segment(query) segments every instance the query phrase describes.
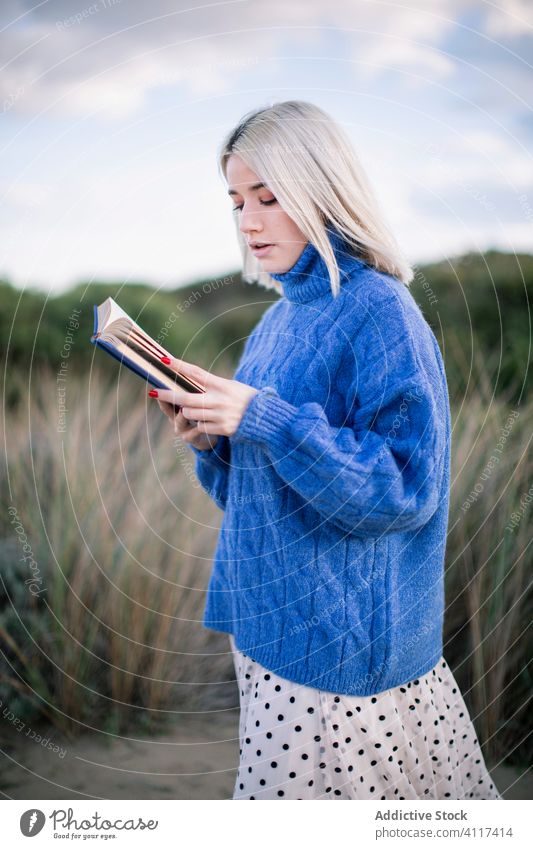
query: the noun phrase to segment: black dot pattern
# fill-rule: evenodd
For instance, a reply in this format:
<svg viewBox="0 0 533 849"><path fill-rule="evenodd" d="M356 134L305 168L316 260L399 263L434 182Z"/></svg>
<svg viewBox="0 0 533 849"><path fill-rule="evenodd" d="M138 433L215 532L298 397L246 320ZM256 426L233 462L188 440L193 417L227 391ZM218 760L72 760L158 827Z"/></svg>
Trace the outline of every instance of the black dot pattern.
<svg viewBox="0 0 533 849"><path fill-rule="evenodd" d="M502 799L486 767L474 727L454 676L443 656L432 670L404 685L367 697L337 694L301 685L279 677L236 648L234 638L230 636L240 698L240 758L233 799L378 799Z"/></svg>

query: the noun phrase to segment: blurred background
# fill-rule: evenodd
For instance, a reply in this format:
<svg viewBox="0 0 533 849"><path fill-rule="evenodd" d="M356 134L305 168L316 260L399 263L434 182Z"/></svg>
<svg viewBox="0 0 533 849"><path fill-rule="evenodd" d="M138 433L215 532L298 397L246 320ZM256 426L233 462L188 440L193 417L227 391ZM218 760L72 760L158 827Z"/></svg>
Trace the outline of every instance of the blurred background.
<svg viewBox="0 0 533 849"><path fill-rule="evenodd" d="M2 374L0 561L0 736L3 764L0 792L6 798L231 798L238 759L238 693L227 636L201 626L207 581L222 514L197 483L192 451L176 437L138 378L90 344L94 306L111 295L143 328L177 356L231 378L247 337L277 293L241 280L230 202L216 164L217 148L226 132L250 109L283 99L307 99L325 108L349 133L393 231L416 273L410 289L434 331L445 360L453 418L451 503L446 563L445 655L458 681L496 784L506 798L531 798L531 587L533 502L531 332L533 288L533 204L531 60L533 13L527 0L401 2L338 0L282 3L239 0L210 4L130 0L30 3L8 0L1 7L0 145L1 149L0 339Z"/></svg>

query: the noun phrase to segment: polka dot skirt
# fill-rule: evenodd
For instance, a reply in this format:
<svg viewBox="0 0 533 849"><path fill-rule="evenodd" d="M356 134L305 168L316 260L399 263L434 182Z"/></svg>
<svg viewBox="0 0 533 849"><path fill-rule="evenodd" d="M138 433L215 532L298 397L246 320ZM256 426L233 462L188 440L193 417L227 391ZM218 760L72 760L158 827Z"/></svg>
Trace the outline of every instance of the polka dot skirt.
<svg viewBox="0 0 533 849"><path fill-rule="evenodd" d="M433 669L420 678L373 696L363 697L337 694L297 684L277 676L236 648L234 638L230 637L240 697L240 758L233 799L456 799L502 799L487 770L469 714L451 670L442 656Z"/></svg>

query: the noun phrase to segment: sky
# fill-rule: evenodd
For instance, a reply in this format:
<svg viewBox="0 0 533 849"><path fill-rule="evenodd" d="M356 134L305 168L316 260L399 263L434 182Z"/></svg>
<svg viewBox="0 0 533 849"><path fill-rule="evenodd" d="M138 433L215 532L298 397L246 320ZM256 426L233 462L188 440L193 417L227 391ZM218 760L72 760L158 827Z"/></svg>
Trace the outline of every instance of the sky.
<svg viewBox="0 0 533 849"><path fill-rule="evenodd" d="M472 250L533 251L533 3L528 0L391 0L235 0L207 3L160 0L43 0L2 0L0 7L0 276L22 289L31 286L56 294L83 280L147 282L164 289L239 269L240 257L226 184L217 167L217 152L224 135L251 109L288 99L309 100L326 110L347 131L395 237L412 265L445 259Z"/></svg>

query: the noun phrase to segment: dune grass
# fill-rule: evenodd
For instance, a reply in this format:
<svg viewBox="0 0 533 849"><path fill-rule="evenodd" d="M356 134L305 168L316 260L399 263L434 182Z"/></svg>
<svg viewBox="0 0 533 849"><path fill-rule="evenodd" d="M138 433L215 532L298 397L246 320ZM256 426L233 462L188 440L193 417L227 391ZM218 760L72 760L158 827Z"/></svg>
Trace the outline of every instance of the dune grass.
<svg viewBox="0 0 533 849"><path fill-rule="evenodd" d="M452 395L452 473L446 567L445 656L449 659L481 738L485 745L484 752L493 761L506 758L509 763L530 763L533 758L532 739L527 718L531 702L533 678L530 661L531 647L532 596L531 591L533 496L533 461L531 453L533 402L530 397L521 403L511 400L520 396L519 387L510 385L507 394L494 394L498 373L489 373L482 350L475 351L472 362L465 360L460 344L456 344L450 352L454 368L463 370L462 384L468 387L459 398Z"/></svg>
<svg viewBox="0 0 533 849"><path fill-rule="evenodd" d="M120 393L92 377L71 377L66 386L66 432L58 432L55 376L43 369L23 396L23 403L6 415L5 450L1 471L2 487L12 507L3 511L1 529L3 596L0 612L0 636L5 654L0 671L0 698L25 720L41 711L66 733L103 725L110 733L143 724L151 727L176 711L220 709L236 705L237 693L227 638L201 626L204 597L221 515L194 477L194 459L190 448L176 437L155 401L148 399L141 383L129 374L120 378ZM23 560L22 541L28 540L36 567Z"/></svg>

